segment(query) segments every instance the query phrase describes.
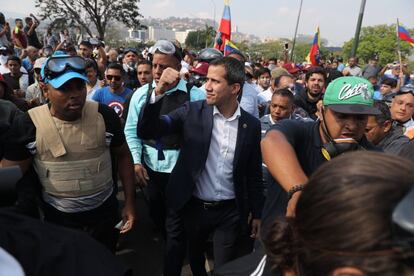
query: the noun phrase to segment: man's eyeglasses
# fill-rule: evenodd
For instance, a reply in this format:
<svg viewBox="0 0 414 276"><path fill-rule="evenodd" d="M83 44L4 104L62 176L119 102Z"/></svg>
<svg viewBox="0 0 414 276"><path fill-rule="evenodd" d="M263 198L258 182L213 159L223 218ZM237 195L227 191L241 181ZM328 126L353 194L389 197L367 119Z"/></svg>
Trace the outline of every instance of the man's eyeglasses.
<svg viewBox="0 0 414 276"><path fill-rule="evenodd" d="M78 56L51 56L46 62L44 69L46 78L51 79L58 77L64 73L69 70L84 74L85 72L86 62L82 57Z"/></svg>
<svg viewBox="0 0 414 276"><path fill-rule="evenodd" d="M120 81L122 77L121 76L107 75L106 74L106 79L110 81L112 80L116 81Z"/></svg>

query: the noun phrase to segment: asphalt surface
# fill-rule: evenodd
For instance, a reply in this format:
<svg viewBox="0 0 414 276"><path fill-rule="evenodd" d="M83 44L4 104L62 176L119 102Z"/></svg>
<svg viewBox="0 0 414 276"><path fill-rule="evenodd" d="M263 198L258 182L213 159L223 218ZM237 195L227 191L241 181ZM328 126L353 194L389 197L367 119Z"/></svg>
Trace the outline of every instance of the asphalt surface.
<svg viewBox="0 0 414 276"><path fill-rule="evenodd" d="M137 221L133 230L129 233L122 235L119 241L119 245L116 255L128 266L132 268L134 272L134 276L159 276L163 275L163 257L164 241L160 234L156 231L153 223L148 214L148 207L141 190L137 189L136 205ZM191 276L192 274L187 262L185 260L181 276ZM122 193L119 193L118 198L122 206L123 200Z"/></svg>

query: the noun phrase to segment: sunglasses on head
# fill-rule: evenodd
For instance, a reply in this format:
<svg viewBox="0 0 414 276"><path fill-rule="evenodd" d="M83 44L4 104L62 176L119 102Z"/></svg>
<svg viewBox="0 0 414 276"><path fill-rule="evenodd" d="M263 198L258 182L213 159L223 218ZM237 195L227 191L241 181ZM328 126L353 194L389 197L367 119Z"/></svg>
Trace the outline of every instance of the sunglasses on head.
<svg viewBox="0 0 414 276"><path fill-rule="evenodd" d="M53 79L61 75L69 70L77 72L83 74L85 73L86 63L82 57L78 56L51 56L46 62L44 69L46 78L49 79Z"/></svg>
<svg viewBox="0 0 414 276"><path fill-rule="evenodd" d="M180 49L177 47L171 42L167 40L160 40L156 42L154 46L153 45L150 51L150 54L154 55L157 51L158 52L168 55L172 55L178 59L180 62L182 59L182 55Z"/></svg>
<svg viewBox="0 0 414 276"><path fill-rule="evenodd" d="M136 49L134 48L128 48L130 47L126 48L123 50L123 54L125 55L129 52L131 52L135 54L136 55L138 55L138 53Z"/></svg>
<svg viewBox="0 0 414 276"><path fill-rule="evenodd" d="M106 74L106 79L112 81L110 80L120 81L122 77L121 76L107 75Z"/></svg>

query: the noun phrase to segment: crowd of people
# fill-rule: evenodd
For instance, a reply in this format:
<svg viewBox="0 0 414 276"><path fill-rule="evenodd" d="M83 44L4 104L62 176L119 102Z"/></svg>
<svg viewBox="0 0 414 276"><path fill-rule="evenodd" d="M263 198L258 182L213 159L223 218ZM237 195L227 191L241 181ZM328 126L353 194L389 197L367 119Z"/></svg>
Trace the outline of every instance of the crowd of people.
<svg viewBox="0 0 414 276"><path fill-rule="evenodd" d="M12 214L55 225L43 231L51 236L69 228L85 233L96 241L96 250L115 252L119 236L140 225L136 218L135 192L138 186L145 190L150 216L165 242L163 275L181 275L184 258L188 259L193 275L208 276L205 265L208 248L213 248L214 275L412 275L414 268L413 226L412 205L414 198L413 152L414 148L414 82L405 63L396 62L380 67L377 55L361 68L357 57L321 59L319 65L297 64L289 60L286 53L280 58L249 60L243 52L235 49L225 56L214 47L196 51L184 48L177 42L160 40L147 50L130 47L110 48L97 38L72 37L65 28L57 36L52 28L47 29L42 40L36 30L40 22L34 15L16 20L13 31L0 12L0 168L19 166L23 175L16 184L17 200L0 219L16 221ZM49 263L59 257L75 260L76 251L45 255L35 263L24 254L25 247L6 238L0 234L0 257L10 254L27 275L43 275L36 265L42 262ZM125 269L109 254L102 257L109 269L99 275L130 275L131 271ZM13 240L39 230L5 226L0 226L0 232L13 231ZM125 199L121 211L117 197L121 189ZM66 276L64 266L74 265L69 261L55 268ZM44 242L32 237L28 243ZM94 274L92 268L78 270Z"/></svg>

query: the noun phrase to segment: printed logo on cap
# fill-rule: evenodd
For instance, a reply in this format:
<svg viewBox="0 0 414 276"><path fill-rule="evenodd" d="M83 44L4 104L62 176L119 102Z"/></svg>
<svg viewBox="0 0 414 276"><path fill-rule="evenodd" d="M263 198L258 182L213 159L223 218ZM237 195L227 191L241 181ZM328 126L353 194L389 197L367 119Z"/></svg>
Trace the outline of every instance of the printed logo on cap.
<svg viewBox="0 0 414 276"><path fill-rule="evenodd" d="M368 100L372 97L367 84L363 83L359 83L353 86L352 84L348 83L343 86L338 94L338 100L346 100L356 96L361 95L364 100Z"/></svg>

